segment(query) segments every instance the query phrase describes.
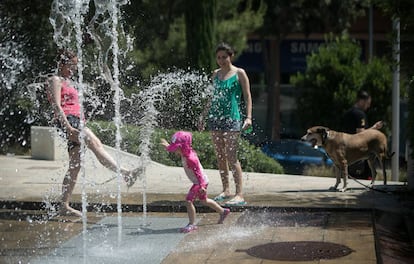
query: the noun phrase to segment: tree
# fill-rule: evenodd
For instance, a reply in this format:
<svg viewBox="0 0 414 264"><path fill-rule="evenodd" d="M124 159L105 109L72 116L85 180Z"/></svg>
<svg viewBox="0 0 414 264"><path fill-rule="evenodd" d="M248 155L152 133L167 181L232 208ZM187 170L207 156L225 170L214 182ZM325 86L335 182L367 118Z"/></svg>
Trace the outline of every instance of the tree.
<svg viewBox="0 0 414 264"><path fill-rule="evenodd" d="M264 0L255 1L249 0L234 0L230 1L219 1L217 11L217 26L216 33L217 31L216 40L219 42L226 42L234 48L236 52L236 56L241 54L241 53L247 46L247 37L263 27L264 23L264 19L267 9L267 5ZM214 56L213 52L211 56Z"/></svg>
<svg viewBox="0 0 414 264"><path fill-rule="evenodd" d="M266 7L263 0L257 1L250 0L212 1L193 1L189 4L183 0L175 1L131 1L131 6L125 9L126 29L135 35L135 48L131 55L134 59L137 72L144 83L153 75L173 69L187 69L189 60L193 64L208 60L214 68L214 49L217 43L223 41L227 42L240 52L247 46L247 35L262 26ZM215 21L206 22L194 22L189 18L186 25L185 11L187 6L194 14L198 12L207 12L210 18L214 17ZM203 44L196 36L187 36L192 32L203 33L199 31L207 29L215 34L208 40L208 34L202 34ZM208 8L208 12L199 9L208 3L213 3ZM203 21L197 13L197 21ZM192 57L201 55L204 59L197 58ZM199 65L203 68L207 68L211 66ZM201 29L201 23L204 25L205 29ZM214 8L215 14L210 13ZM214 30L210 27L215 26Z"/></svg>
<svg viewBox="0 0 414 264"><path fill-rule="evenodd" d="M368 119L372 122L383 120L388 123L390 119L391 91L391 65L386 59L374 58L367 65L360 60L361 54L361 50L360 45L346 35L340 37L332 37L328 39L326 44L320 46L319 50L311 55L307 59L307 68L304 74L299 73L291 78L291 83L301 90L298 100L298 111L300 120L304 130L313 125L323 125L335 130L342 130L341 120L344 113L348 108L354 104L357 91L361 89L367 90L373 97L373 102L370 110L368 113Z"/></svg>
<svg viewBox="0 0 414 264"><path fill-rule="evenodd" d="M7 0L0 2L0 26L2 30L0 34L0 65L1 69L0 80L0 103L2 107L0 111L0 153L19 151L26 148L30 145L30 124L45 124L45 108L41 108L42 102L45 98L40 86L27 86L39 80L43 81L40 77L50 71L53 66L52 62L54 58L55 50L52 40L52 31L48 20L49 14L50 2L41 0L29 1L18 0L14 1Z"/></svg>
<svg viewBox="0 0 414 264"><path fill-rule="evenodd" d="M414 149L413 145L414 143L414 68L411 66L414 59L414 52L412 48L413 43L412 39L414 30L414 3L409 0L400 0L396 1L392 0L376 0L372 2L384 11L387 14L394 18L400 18L400 34L401 38L400 53L400 70L402 78L401 79L402 87L408 87L408 109L407 132L407 138L411 144L411 149ZM390 42L394 44L394 36L390 36L391 38ZM414 158L414 152L412 152L410 157Z"/></svg>
<svg viewBox="0 0 414 264"><path fill-rule="evenodd" d="M267 7L267 11L263 25L259 31L262 40L263 52L263 56L265 64L265 69L267 88L269 94L268 99L268 119L267 123L273 126L266 129L269 133L268 136L273 139L278 139L280 136L280 87L281 79L278 74L280 66L278 63L280 61L279 46L282 40L290 33L302 33L307 37L310 33L331 32L338 34L347 30L355 19L364 14L369 4L370 0L361 0L344 1L340 0L322 1L290 0L272 1L274 0L266 0ZM265 45L266 38L271 38L270 45Z"/></svg>
<svg viewBox="0 0 414 264"><path fill-rule="evenodd" d="M214 49L215 42L216 4L216 0L195 1L187 0L186 3L185 15L187 52L188 59L190 67L199 70L204 71L208 73L211 72L214 66L214 59L210 52Z"/></svg>

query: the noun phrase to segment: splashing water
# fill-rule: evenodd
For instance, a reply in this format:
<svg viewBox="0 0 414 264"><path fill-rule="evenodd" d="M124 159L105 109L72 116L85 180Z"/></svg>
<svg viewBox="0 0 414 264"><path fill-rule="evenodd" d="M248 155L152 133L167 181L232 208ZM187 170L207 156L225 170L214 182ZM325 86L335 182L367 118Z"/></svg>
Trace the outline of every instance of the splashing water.
<svg viewBox="0 0 414 264"><path fill-rule="evenodd" d="M86 183L85 166L85 148L83 128L84 126L83 119L84 85L83 72L84 68L83 59L84 59L82 47L84 43L84 39L83 22L89 10L90 0L65 1L55 0L52 5L50 21L54 29L54 39L59 48L70 48L75 39L78 61L78 76L77 85L79 92L79 97L81 108L81 122L80 126L81 156L82 191L83 234L87 233L87 221L86 217L87 209L87 196L85 187ZM118 197L117 202L119 234L121 234L122 223L121 212L121 192L120 188L121 180L120 159L119 155L121 138L120 131L121 120L119 111L120 107L120 97L118 57L119 52L118 43L118 19L119 7L127 2L114 1L94 1L96 9L90 24L89 34L97 32L94 29L96 18L101 17L107 18L100 25L109 25L110 30L105 33L110 35L110 45L107 52L102 50L101 39L98 34L93 34L92 37L98 45L101 56L111 50L113 61L112 67L113 69L113 77L111 76L110 67L105 63L108 60L104 58L99 59L101 72L106 72L103 75L115 93L114 99L115 107L116 143L117 154L116 155L118 186ZM120 235L118 239L120 241Z"/></svg>
<svg viewBox="0 0 414 264"><path fill-rule="evenodd" d="M81 100L85 100L84 93L93 86L86 84L83 78L84 69L94 69L97 82L105 81L110 87L110 91L113 95L114 109L114 121L116 128L115 143L116 150L120 150L122 120L140 127L139 142L139 158L137 162L143 169L143 175L145 175L145 169L151 160L149 154L151 150L151 138L155 128L159 125L160 120L163 127L178 127L177 121L190 120L184 125L189 128L195 127L198 120L197 112L201 112L204 100L211 94L212 90L208 77L196 72L186 72L181 69L166 73L161 73L152 78L148 87L136 87L142 91L130 98L126 98L121 88L119 58L125 57L126 53L132 49L130 36L126 36L118 22L121 6L127 4L127 1L94 1L95 12L90 20L86 25L81 24L89 10L89 0L70 1L60 0L55 0L52 5L50 21L54 29L54 39L59 47L71 47L75 42L79 61L78 68L78 79L77 84ZM120 157L118 153L116 154L118 187L117 206L119 226L122 227L121 188ZM93 40L97 54L93 54L95 65L83 59L90 55L83 52L82 45L87 40ZM82 207L82 211L86 216L87 195L85 191L86 178L83 170ZM143 212L145 221L147 212L146 203L146 178L142 177L143 190ZM131 105L120 113L120 104L122 99ZM120 33L126 42L126 49L120 49L119 43ZM94 100L93 105L99 106L100 100ZM168 119L159 114L164 115L168 115ZM194 90L200 92L194 95Z"/></svg>
<svg viewBox="0 0 414 264"><path fill-rule="evenodd" d="M212 94L212 87L208 77L198 72L179 70L173 70L153 76L146 87L137 85L135 94L128 98L124 95L120 79L125 71L120 69L121 65L119 61L124 58L131 49L132 38L126 36L118 20L121 6L126 5L129 1L103 0L97 0L93 2L95 13L91 15L91 0L54 0L51 7L50 21L54 30L54 41L58 47L71 49L77 52L78 66L76 85L79 91L81 106L88 105L87 112L93 115L103 115L105 109L109 103L103 101L102 93L98 93L96 87L109 89L107 98L113 98L113 121L116 127L116 150L119 151L122 139L120 131L123 122L139 126L139 148L136 154L140 157L137 161L143 168L143 221L146 226L147 203L146 198L146 180L145 169L151 161L150 155L152 143L152 136L156 127L191 129L196 127L199 115L204 105L205 100ZM11 81L5 87L16 87L16 81L19 74L25 71L24 66L29 64L15 43L0 43L0 55L10 54L0 58L9 70L11 78L0 78ZM81 163L82 205L83 219L83 234L87 234L87 217L88 195L85 187L92 184L87 179L85 171L85 145L82 139ZM121 191L122 178L120 172L120 155L116 154L117 168L117 203L119 235L118 240L121 239L122 218ZM43 201L50 214L45 221L57 214L52 201L59 200L60 190L60 180L59 187L53 188ZM34 91L45 91L42 81L26 86ZM35 94L29 94L33 103L37 101ZM120 39L127 42L119 45ZM44 81L47 76L38 77ZM85 23L87 17L93 17ZM121 110L121 101L125 106ZM59 170L59 176L65 173ZM85 109L80 109L83 114ZM92 44L87 42L93 40Z"/></svg>
<svg viewBox="0 0 414 264"><path fill-rule="evenodd" d="M11 40L4 42L0 43L0 59L1 65L0 78L1 82L0 85L5 87L10 91L17 83L17 76L25 71L25 68L31 64L29 62L21 51L22 49L21 44ZM0 23L1 28L2 23Z"/></svg>
<svg viewBox="0 0 414 264"><path fill-rule="evenodd" d="M151 144L151 137L160 117L160 111L156 108L161 104L166 103L166 99L169 94L182 90L187 85L191 84L191 87L196 90L200 91L200 95L195 95L190 98L195 105L203 105L200 103L211 94L212 88L209 84L208 78L195 72L186 72L178 70L174 72L160 74L154 77L147 89L143 90L139 95L139 99L142 103L139 107L139 113L145 113L140 119L138 124L139 124L141 128L139 137L140 141L139 149L141 154L141 162L144 169L144 174L145 176L145 169L151 160L149 155ZM174 105L179 108L172 109L176 112L174 113L170 113L169 117L177 114L177 112L187 112L191 111L188 105L178 103ZM146 196L144 191L143 195L143 207L144 221L146 218ZM143 180L144 190L146 189L146 178L144 177ZM194 126L197 120L193 118Z"/></svg>

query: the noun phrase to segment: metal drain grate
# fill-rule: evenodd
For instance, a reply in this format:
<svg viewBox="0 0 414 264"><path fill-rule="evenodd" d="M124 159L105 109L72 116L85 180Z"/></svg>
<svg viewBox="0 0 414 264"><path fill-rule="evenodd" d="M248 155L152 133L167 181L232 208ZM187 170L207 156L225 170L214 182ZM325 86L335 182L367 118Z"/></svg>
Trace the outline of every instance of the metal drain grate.
<svg viewBox="0 0 414 264"><path fill-rule="evenodd" d="M353 250L346 246L334 243L327 242L307 241L294 241L292 242L287 242L269 243L252 247L246 250L237 250L237 252L245 252L251 256L263 259L285 261L308 261L324 259L333 259L345 256L353 252Z"/></svg>

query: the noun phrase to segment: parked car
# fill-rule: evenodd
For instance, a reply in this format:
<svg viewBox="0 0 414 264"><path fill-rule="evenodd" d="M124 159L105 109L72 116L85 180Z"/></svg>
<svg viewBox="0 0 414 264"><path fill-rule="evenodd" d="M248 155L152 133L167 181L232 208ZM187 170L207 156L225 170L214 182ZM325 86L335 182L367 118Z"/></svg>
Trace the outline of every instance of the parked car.
<svg viewBox="0 0 414 264"><path fill-rule="evenodd" d="M302 174L306 166L314 165L321 166L333 166L333 161L329 157L326 152L322 147L314 148L307 142L302 141L298 140L288 139L278 141L274 141L266 143L261 148L264 153L278 161L283 167L286 174Z"/></svg>

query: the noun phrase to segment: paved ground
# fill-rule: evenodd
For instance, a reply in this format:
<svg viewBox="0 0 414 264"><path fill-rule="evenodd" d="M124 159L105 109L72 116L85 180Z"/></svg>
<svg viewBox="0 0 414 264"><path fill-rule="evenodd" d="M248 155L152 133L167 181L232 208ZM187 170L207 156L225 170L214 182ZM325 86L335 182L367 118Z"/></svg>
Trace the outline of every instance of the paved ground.
<svg viewBox="0 0 414 264"><path fill-rule="evenodd" d="M61 181L67 165L67 161L54 161L34 160L27 156L0 156L0 237L2 241L0 248L0 263L72 263L82 261L87 263L295 263L300 257L309 256L314 259L303 263L412 263L414 256L412 245L413 227L409 224L414 217L414 204L412 196L402 183L391 182L385 187L378 182L377 191L369 190L353 180L349 182L351 190L345 193L327 191L335 180L331 178L251 173L244 174L245 194L248 205L242 208L232 208L232 213L223 225L216 225L217 215L206 208L198 206L199 230L184 236L176 231L188 221L182 200L190 185L182 168L170 167L155 163L148 164L144 183L139 181L130 189L115 180L101 184L115 175L99 164L91 153L87 152L85 163L86 169L75 190L74 205L80 208L83 201L87 201L88 214L84 219L52 217L54 205L59 199ZM216 170L207 170L210 179L209 190L210 198L220 192L220 181ZM137 157L122 152L119 159L124 166L133 168ZM334 252L343 252L346 256L335 256ZM116 213L119 205L123 213Z"/></svg>

